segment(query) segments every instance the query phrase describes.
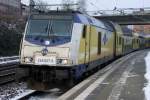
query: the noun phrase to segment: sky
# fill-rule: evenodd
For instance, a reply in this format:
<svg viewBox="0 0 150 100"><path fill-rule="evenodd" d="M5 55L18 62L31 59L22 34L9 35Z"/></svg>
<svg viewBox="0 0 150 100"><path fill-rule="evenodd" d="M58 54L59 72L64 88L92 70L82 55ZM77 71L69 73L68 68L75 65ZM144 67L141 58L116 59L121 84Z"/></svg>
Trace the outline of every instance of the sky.
<svg viewBox="0 0 150 100"><path fill-rule="evenodd" d="M103 10L110 10L114 9L115 5L117 8L137 8L150 7L150 0L85 0L87 5L87 9L88 11ZM62 0L40 0L46 2L49 4L57 4L61 3ZM29 0L22 0L22 3L29 4ZM78 0L74 0L75 2Z"/></svg>

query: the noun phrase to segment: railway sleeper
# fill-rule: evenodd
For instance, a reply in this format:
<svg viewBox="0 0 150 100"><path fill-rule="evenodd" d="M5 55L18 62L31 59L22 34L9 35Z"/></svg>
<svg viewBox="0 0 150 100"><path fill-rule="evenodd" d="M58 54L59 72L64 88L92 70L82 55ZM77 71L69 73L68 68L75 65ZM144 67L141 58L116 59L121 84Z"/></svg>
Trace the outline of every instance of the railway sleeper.
<svg viewBox="0 0 150 100"><path fill-rule="evenodd" d="M6 77L11 75L15 75L17 73L15 72L12 72L8 73L2 74L1 73L0 78L2 77Z"/></svg>
<svg viewBox="0 0 150 100"><path fill-rule="evenodd" d="M11 74L7 74L0 77L0 84L4 84L15 80L16 78L15 77L15 73L9 73Z"/></svg>

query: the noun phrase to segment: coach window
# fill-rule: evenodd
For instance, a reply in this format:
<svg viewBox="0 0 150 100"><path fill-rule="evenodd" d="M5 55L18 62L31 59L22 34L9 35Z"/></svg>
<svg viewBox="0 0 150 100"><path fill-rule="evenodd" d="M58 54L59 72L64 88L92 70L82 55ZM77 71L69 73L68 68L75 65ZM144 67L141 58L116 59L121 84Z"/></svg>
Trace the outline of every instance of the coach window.
<svg viewBox="0 0 150 100"><path fill-rule="evenodd" d="M121 40L122 40L120 36L119 38L119 43L121 46Z"/></svg>
<svg viewBox="0 0 150 100"><path fill-rule="evenodd" d="M121 45L121 37L119 37L119 45Z"/></svg>
<svg viewBox="0 0 150 100"><path fill-rule="evenodd" d="M118 35L117 40L117 44L119 44L119 39L120 37Z"/></svg>
<svg viewBox="0 0 150 100"><path fill-rule="evenodd" d="M98 32L98 54L101 54L101 32Z"/></svg>
<svg viewBox="0 0 150 100"><path fill-rule="evenodd" d="M118 36L116 34L116 42L118 45Z"/></svg>
<svg viewBox="0 0 150 100"><path fill-rule="evenodd" d="M85 24L84 26L82 36L84 39L86 36L87 26Z"/></svg>

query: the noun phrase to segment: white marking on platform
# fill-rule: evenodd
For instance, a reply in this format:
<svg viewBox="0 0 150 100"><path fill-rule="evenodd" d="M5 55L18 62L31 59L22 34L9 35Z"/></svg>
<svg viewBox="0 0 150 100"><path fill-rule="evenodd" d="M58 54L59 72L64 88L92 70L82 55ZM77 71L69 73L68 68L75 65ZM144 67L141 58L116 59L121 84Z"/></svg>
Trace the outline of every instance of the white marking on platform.
<svg viewBox="0 0 150 100"><path fill-rule="evenodd" d="M131 63L133 66L135 64L135 60L134 59Z"/></svg>
<svg viewBox="0 0 150 100"><path fill-rule="evenodd" d="M100 84L106 85L110 84L108 83L102 83Z"/></svg>
<svg viewBox="0 0 150 100"><path fill-rule="evenodd" d="M138 74L134 73L129 73L128 78L136 77L140 76Z"/></svg>

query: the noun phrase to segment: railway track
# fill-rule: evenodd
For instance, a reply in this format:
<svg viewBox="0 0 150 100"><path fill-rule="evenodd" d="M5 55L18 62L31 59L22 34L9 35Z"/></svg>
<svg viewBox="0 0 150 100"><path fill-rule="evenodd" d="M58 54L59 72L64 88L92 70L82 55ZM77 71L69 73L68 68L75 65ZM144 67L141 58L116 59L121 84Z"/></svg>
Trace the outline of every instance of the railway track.
<svg viewBox="0 0 150 100"><path fill-rule="evenodd" d="M11 100L55 100L64 93L67 91L61 91L58 89L52 89L51 91L45 92L32 90L28 90L25 92L21 94L19 95L21 96L17 96Z"/></svg>
<svg viewBox="0 0 150 100"><path fill-rule="evenodd" d="M0 85L3 84L7 83L11 81L14 81L16 78L16 70L18 67L19 59L18 61L18 56L15 56L11 57L6 57L0 58Z"/></svg>
<svg viewBox="0 0 150 100"><path fill-rule="evenodd" d="M14 81L16 78L16 68L19 66L16 65L14 65L9 67L7 66L6 68L2 69L0 69L0 84L9 83L7 82Z"/></svg>

